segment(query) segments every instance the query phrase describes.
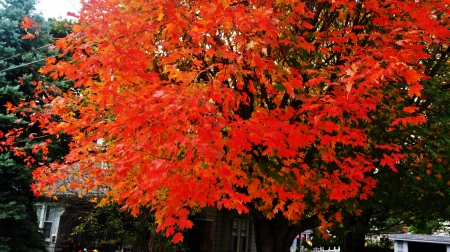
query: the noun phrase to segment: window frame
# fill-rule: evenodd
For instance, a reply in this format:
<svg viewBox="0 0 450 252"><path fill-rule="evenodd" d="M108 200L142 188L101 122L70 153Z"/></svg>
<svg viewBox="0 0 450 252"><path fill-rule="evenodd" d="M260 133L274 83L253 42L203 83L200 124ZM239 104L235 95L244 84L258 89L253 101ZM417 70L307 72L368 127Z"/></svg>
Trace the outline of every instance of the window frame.
<svg viewBox="0 0 450 252"><path fill-rule="evenodd" d="M39 230L44 236L45 241L48 242L52 241L52 232L55 220L55 219L58 215L59 210L58 206L47 204L38 204L36 208L36 213L38 218ZM45 224L49 224L49 230L44 230ZM48 234L48 236L45 235Z"/></svg>
<svg viewBox="0 0 450 252"><path fill-rule="evenodd" d="M233 241L236 237L236 248L232 245L231 251L236 252L249 252L250 240L251 231L250 233L251 225L251 221L247 219L238 218L234 218L232 219L231 232L231 238ZM240 250L241 241L242 237L245 237L245 247L244 251ZM235 220L237 223L236 235L233 234L233 227ZM245 229L245 233L246 234L242 235L242 223L245 223L246 228ZM234 244L233 242L230 244Z"/></svg>

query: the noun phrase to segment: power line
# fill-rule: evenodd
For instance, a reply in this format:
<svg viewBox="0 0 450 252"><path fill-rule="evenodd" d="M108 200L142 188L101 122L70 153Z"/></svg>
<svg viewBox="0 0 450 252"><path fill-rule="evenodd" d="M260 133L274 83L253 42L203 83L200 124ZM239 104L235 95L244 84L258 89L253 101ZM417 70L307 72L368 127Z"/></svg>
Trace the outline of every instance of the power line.
<svg viewBox="0 0 450 252"><path fill-rule="evenodd" d="M45 59L41 59L39 60L34 61L27 63L26 63L16 66L11 67L6 69L0 70L0 73L8 71L22 67L37 63L43 61L45 61Z"/></svg>
<svg viewBox="0 0 450 252"><path fill-rule="evenodd" d="M20 56L24 55L28 53L36 51L45 47L47 47L52 45L54 44L47 44L45 45L44 45L40 47L34 49L26 52L16 54L7 58L1 59L0 58L0 62L4 61Z"/></svg>
<svg viewBox="0 0 450 252"><path fill-rule="evenodd" d="M77 12L79 11L71 1L72 0L68 0L68 1Z"/></svg>

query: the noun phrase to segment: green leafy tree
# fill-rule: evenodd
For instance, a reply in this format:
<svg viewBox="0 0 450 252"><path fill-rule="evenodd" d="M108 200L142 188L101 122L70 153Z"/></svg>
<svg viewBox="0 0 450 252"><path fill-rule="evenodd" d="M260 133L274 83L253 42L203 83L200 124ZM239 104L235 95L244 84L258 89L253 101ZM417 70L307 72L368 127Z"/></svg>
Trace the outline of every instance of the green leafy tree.
<svg viewBox="0 0 450 252"><path fill-rule="evenodd" d="M58 41L57 47L71 55L71 60L50 59L43 71L56 78L64 77L75 81L75 89L54 100L39 122L48 124L46 128L56 134L65 133L72 136L71 149L65 163L42 166L33 173L38 182L34 187L37 193L50 194L71 189L87 193L107 186L109 199L125 205L136 215L142 206L154 207L159 228L179 242L183 236L175 230L189 228L194 224L187 217L191 211L209 206L223 207L253 214L257 250L266 252L287 251L297 234L320 221L324 231L333 222L342 223L345 230L345 251L364 251L353 244L363 244L366 230L373 220L383 221L383 214L401 216L413 200L399 202L392 194L435 201L442 189L422 189L423 183L436 184L441 164L426 159L435 145L429 131L444 130L432 120L434 107L440 102L427 97L435 83L431 79L445 61L450 35L448 31L448 5L439 0L419 1L245 1L221 0L180 2L124 0L120 2L104 0L83 6L79 24L69 36ZM435 168L427 179L419 174L427 174L428 162ZM108 169L95 166L101 162L108 164ZM375 195L374 200L363 201ZM68 179L70 184L61 186Z"/></svg>
<svg viewBox="0 0 450 252"><path fill-rule="evenodd" d="M150 209L143 207L137 216L133 216L127 211L123 211L118 204L109 204L99 207L94 208L94 204L91 204L90 211L84 212L80 224L74 228L73 233L84 233L95 237L98 245L103 246L111 244L131 244L136 252L166 252L185 251L184 244L173 244L170 238L165 237L163 233L157 233L154 214ZM76 209L80 204L72 205L72 209ZM74 212L81 213L75 210ZM113 234L116 236L111 236Z"/></svg>
<svg viewBox="0 0 450 252"><path fill-rule="evenodd" d="M34 97L34 82L41 81L43 77L38 73L38 69L44 64L44 58L56 53L48 50L52 43L49 26L40 15L34 15L36 0L0 0L0 136L6 135L19 125L26 125L28 129L22 129L20 133L23 137L17 139L12 143L0 143L0 251L13 251L22 252L45 251L45 242L43 236L38 229L38 222L34 206L36 198L30 188L33 181L31 173L33 167L39 162L43 162L41 153L36 153L35 158L22 159L23 152L17 150L16 147L23 147L22 151L31 152L33 145L40 145L47 149L53 149L53 154L48 157L53 160L58 157L62 156L62 149L58 146L62 139L51 146L41 140L42 133L38 124L34 124L28 119L19 114L7 114L8 105L18 105L22 102L34 101L37 107L46 96ZM36 21L32 29L25 30L20 27L23 16L29 16ZM34 40L23 40L22 37L32 34L38 35Z"/></svg>
<svg viewBox="0 0 450 252"><path fill-rule="evenodd" d="M392 93L391 99L385 99L383 105L378 109L379 113L372 113L373 126L369 137L381 141L394 140L405 157L403 161L396 164L397 171L393 173L380 168L381 164L375 164L379 167L370 174L377 183L377 187L374 191L374 196L364 201L354 202L360 208L357 213L345 213L342 227L344 231L335 231L342 235L343 251L364 251L365 234L381 234L391 232L400 232L403 225L413 227L414 232L430 234L442 228L444 222L450 220L449 210L450 200L450 173L449 169L450 151L450 138L448 134L450 127L450 97L448 91L450 86L448 73L449 68L448 56L450 52L449 47L438 43L429 46L428 50L431 57L424 61L425 65L424 73L430 77L422 82L423 88L421 97L406 98L408 90L400 90L393 87L385 91ZM427 120L427 124L415 125L408 124L393 128L385 123L386 119L398 105L414 108L412 114L423 114ZM397 104L400 97L405 97L400 104Z"/></svg>

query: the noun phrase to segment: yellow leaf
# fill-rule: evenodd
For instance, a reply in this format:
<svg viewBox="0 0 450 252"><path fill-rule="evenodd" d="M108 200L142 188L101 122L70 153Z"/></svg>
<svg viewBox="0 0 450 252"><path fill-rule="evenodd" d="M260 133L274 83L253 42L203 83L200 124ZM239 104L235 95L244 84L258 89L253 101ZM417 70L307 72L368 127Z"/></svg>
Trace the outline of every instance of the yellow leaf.
<svg viewBox="0 0 450 252"><path fill-rule="evenodd" d="M254 48L255 44L255 42L254 41L250 41L247 45L247 50L250 50Z"/></svg>
<svg viewBox="0 0 450 252"><path fill-rule="evenodd" d="M161 21L164 17L164 14L163 13L159 13L158 18L157 16L157 21Z"/></svg>

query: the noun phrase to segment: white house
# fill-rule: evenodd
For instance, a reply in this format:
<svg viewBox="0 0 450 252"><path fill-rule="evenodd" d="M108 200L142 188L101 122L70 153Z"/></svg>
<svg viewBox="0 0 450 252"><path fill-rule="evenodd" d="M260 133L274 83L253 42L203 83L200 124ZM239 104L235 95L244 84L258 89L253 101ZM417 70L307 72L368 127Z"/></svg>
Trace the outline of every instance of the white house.
<svg viewBox="0 0 450 252"><path fill-rule="evenodd" d="M407 234L389 234L390 239L394 240L394 252L421 252L425 251L442 252L450 252L450 236L427 235Z"/></svg>
<svg viewBox="0 0 450 252"><path fill-rule="evenodd" d="M54 252L57 238L61 215L64 213L64 207L59 206L55 204L39 203L36 206L37 217L39 222L39 228L43 230L43 233L47 244L46 248L48 252Z"/></svg>

